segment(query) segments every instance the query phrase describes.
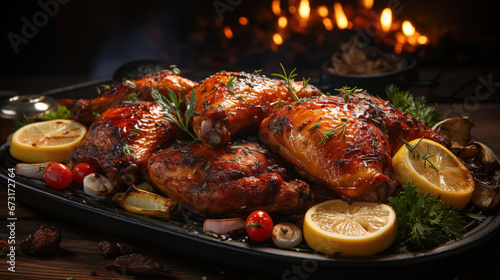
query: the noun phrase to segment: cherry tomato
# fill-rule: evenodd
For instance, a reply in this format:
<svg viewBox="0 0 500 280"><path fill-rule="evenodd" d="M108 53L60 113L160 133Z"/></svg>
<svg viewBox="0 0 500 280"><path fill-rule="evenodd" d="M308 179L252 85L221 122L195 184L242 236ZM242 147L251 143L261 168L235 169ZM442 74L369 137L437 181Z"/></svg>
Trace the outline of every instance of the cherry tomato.
<svg viewBox="0 0 500 280"><path fill-rule="evenodd" d="M73 176L71 170L65 165L61 163L55 162L51 162L46 166L44 173L44 179L47 184L51 187L57 189L63 189L67 187L71 184L73 180Z"/></svg>
<svg viewBox="0 0 500 280"><path fill-rule="evenodd" d="M91 165L87 163L79 163L74 167L72 172L73 180L77 183L81 185L83 184L83 179L88 175L93 173L97 173L96 169Z"/></svg>
<svg viewBox="0 0 500 280"><path fill-rule="evenodd" d="M272 236L273 226L273 222L270 215L263 211L260 210L252 212L246 219L246 224L245 228L248 235L252 240L261 242L267 240Z"/></svg>

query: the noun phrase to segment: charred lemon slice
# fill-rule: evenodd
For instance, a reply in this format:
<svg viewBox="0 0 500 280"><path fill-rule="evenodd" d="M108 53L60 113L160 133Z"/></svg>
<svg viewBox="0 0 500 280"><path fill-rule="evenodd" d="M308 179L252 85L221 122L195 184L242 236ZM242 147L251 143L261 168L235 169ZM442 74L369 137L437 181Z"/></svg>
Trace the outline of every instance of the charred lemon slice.
<svg viewBox="0 0 500 280"><path fill-rule="evenodd" d="M380 203L362 202L354 202L350 204L339 199L319 203L308 210L304 218L303 231L304 239L312 249L329 255L338 254L349 256L369 256L380 252L386 249L394 242L396 235L396 218L395 213L389 205Z"/></svg>
<svg viewBox="0 0 500 280"><path fill-rule="evenodd" d="M454 204L457 208L461 209L467 205L471 199L475 185L471 173L454 154L445 147L438 143L430 140L421 138L412 141L403 145L395 155L392 163L396 178L403 186L409 181L413 181L414 185L418 186L419 191L425 193L437 194L444 203Z"/></svg>
<svg viewBox="0 0 500 280"><path fill-rule="evenodd" d="M64 162L69 158L86 133L86 128L81 124L71 120L59 119L49 121L37 122L24 126L17 130L13 135L10 147L10 154L15 158L21 161L30 163L53 162Z"/></svg>

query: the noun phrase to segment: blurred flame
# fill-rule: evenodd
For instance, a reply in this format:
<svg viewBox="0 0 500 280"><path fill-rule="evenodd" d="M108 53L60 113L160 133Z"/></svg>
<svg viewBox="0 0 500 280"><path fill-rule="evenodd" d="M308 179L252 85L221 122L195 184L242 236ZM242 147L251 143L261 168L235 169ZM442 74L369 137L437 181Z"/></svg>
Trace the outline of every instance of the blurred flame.
<svg viewBox="0 0 500 280"><path fill-rule="evenodd" d="M391 28L392 22L392 12L390 8L385 8L382 12L380 20L383 32L389 32Z"/></svg>
<svg viewBox="0 0 500 280"><path fill-rule="evenodd" d="M300 1L299 10L299 16L304 19L308 19L310 14L310 9L309 0L302 0Z"/></svg>
<svg viewBox="0 0 500 280"><path fill-rule="evenodd" d="M281 13L280 0L273 0L272 5L272 10L275 15L280 15Z"/></svg>
<svg viewBox="0 0 500 280"><path fill-rule="evenodd" d="M333 29L333 24L331 20L329 19L331 18L324 18L322 21L324 25L326 30L330 30L329 31Z"/></svg>
<svg viewBox="0 0 500 280"><path fill-rule="evenodd" d="M281 45L283 43L283 39L281 35L277 33L276 32L273 36L273 42L277 45Z"/></svg>
<svg viewBox="0 0 500 280"><path fill-rule="evenodd" d="M285 28L287 25L288 21L286 17L285 16L281 16L278 20L278 26L281 28Z"/></svg>
<svg viewBox="0 0 500 280"><path fill-rule="evenodd" d="M240 16L239 21L240 24L245 26L246 25L249 23L248 19L245 17L241 17Z"/></svg>
<svg viewBox="0 0 500 280"><path fill-rule="evenodd" d="M223 28L225 29L223 30L226 37L226 38L231 39L233 38L233 33L231 29L227 26Z"/></svg>
<svg viewBox="0 0 500 280"><path fill-rule="evenodd" d="M403 34L407 36L411 36L415 34L415 29L411 22L407 20L402 23L402 28Z"/></svg>
<svg viewBox="0 0 500 280"><path fill-rule="evenodd" d="M375 0L360 0L361 4L361 6L362 6L367 9L371 9L373 7L374 1Z"/></svg>
<svg viewBox="0 0 500 280"><path fill-rule="evenodd" d="M422 45L426 45L429 41L427 37L428 36L422 35L418 37L417 42Z"/></svg>
<svg viewBox="0 0 500 280"><path fill-rule="evenodd" d="M340 29L344 29L348 27L348 21L346 16L344 12L341 4L337 2L335 2L333 8L334 6L334 11L337 25L339 28Z"/></svg>
<svg viewBox="0 0 500 280"><path fill-rule="evenodd" d="M328 16L329 12L327 7L324 5L322 5L317 8L317 12L320 16L324 18Z"/></svg>

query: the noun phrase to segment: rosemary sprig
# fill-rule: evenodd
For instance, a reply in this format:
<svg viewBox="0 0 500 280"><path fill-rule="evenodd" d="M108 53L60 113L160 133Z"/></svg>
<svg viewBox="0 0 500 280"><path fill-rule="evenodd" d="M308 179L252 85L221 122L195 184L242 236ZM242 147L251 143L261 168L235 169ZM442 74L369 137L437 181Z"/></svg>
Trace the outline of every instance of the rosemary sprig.
<svg viewBox="0 0 500 280"><path fill-rule="evenodd" d="M296 73L295 75L296 68L294 68L288 75L283 65L280 63L282 74L276 73L272 73L271 75L277 78L279 78L285 81L290 92L295 101L298 101L299 99L295 92L294 88L293 87L294 78L298 75Z"/></svg>
<svg viewBox="0 0 500 280"><path fill-rule="evenodd" d="M348 120L346 119L342 119L343 122L342 123L337 125L332 129L326 132L319 129L319 124L316 125L312 127L314 127L323 134L323 136L319 144L326 144L326 140L327 141L334 135L338 132L340 131L340 137L344 139L345 139L345 136L346 126L348 122Z"/></svg>
<svg viewBox="0 0 500 280"><path fill-rule="evenodd" d="M363 92L363 89L359 89L356 87L351 88L347 86L345 86L339 89L334 89L339 92L341 93L339 94L344 94L344 100L346 104L347 104L350 97L357 93Z"/></svg>
<svg viewBox="0 0 500 280"><path fill-rule="evenodd" d="M409 142L403 139L401 139L404 143L410 152L413 158L418 157L416 158L421 158L424 162L424 167L428 166L436 171L438 171L438 170L429 159L430 158L436 155L434 154L430 154L428 148L424 155L417 149L418 145L422 142L423 137L419 139L419 141L414 145L410 144Z"/></svg>
<svg viewBox="0 0 500 280"><path fill-rule="evenodd" d="M194 139L198 138L190 131L189 126L190 119L194 115L196 102L196 95L194 89L193 89L190 101L186 95L186 110L184 113L184 119L181 111L181 105L182 99L180 95L176 95L172 90L168 89L168 98L161 94L159 92L157 89L153 88L151 94L154 101L161 106L163 110L167 110L169 112L164 115L165 118L174 123L187 133Z"/></svg>
<svg viewBox="0 0 500 280"><path fill-rule="evenodd" d="M178 65L170 65L169 67L174 74L178 75L182 72L181 71L177 66Z"/></svg>
<svg viewBox="0 0 500 280"><path fill-rule="evenodd" d="M227 84L228 88L228 92L233 95L234 95L234 91L233 88L234 84L233 82L235 77L233 76L228 82Z"/></svg>

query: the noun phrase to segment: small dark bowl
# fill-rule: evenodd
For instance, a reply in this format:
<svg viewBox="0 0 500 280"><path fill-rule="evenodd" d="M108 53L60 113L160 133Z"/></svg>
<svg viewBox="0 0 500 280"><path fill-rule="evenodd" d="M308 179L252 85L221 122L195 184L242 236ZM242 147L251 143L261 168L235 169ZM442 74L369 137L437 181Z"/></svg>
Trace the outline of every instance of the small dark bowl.
<svg viewBox="0 0 500 280"><path fill-rule="evenodd" d="M418 79L418 74L416 70L417 62L413 57L406 55L397 55L393 55L400 70L374 74L335 74L329 71L328 68L332 68L331 60L329 60L322 65L321 73L319 81L319 88L324 92L328 92L332 93L336 90L345 86L351 87L356 87L365 90L369 93L383 97L385 96L385 90L388 85L393 84L399 87L400 90L407 90L411 84Z"/></svg>

